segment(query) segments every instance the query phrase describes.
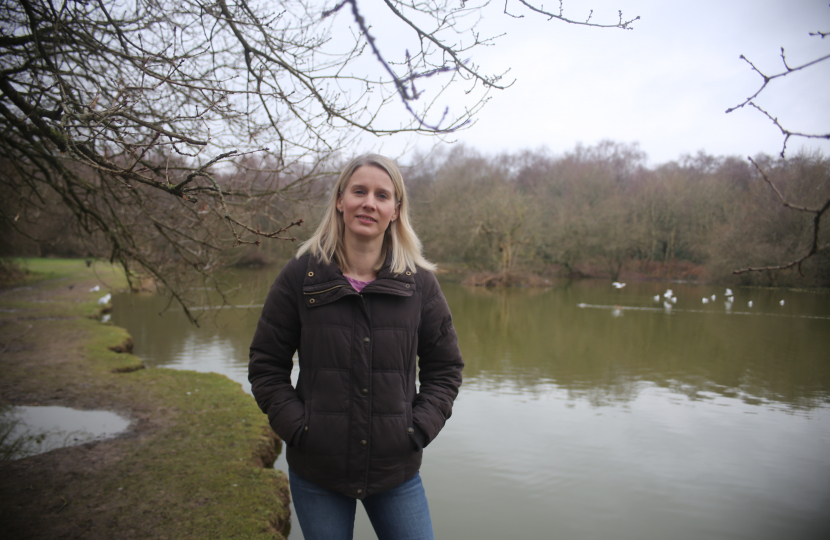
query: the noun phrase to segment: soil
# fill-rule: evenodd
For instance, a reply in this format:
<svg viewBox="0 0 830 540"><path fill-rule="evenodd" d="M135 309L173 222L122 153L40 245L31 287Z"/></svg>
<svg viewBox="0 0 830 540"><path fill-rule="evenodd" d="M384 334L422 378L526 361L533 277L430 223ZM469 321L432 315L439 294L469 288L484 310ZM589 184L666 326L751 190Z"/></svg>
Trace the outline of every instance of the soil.
<svg viewBox="0 0 830 540"><path fill-rule="evenodd" d="M114 270L102 264L87 268L83 261L29 262L52 273L24 277L28 283L0 290L0 405L57 405L74 408L113 411L133 420L129 430L119 437L61 449L13 461L0 461L0 538L50 539L175 538L284 538L288 532L288 491L285 476L272 467L281 445L250 396L235 383L219 375L160 369L144 369L140 359L128 353L132 340L124 330L96 320L107 306L98 306L97 299L124 282Z"/></svg>

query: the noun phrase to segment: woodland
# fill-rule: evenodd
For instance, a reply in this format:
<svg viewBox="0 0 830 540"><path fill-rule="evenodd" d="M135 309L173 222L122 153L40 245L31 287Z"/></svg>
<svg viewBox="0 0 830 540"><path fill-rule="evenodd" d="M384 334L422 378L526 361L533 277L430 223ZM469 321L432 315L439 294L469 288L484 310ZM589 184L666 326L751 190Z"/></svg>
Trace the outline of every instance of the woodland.
<svg viewBox="0 0 830 540"><path fill-rule="evenodd" d="M783 206L778 192L793 206L811 206L830 197L830 159L817 152L789 157L758 155L752 161L738 156L687 155L652 167L638 145L604 141L594 146L579 146L557 155L544 148L489 156L462 145L440 146L428 154L400 159L409 192L415 226L429 258L461 272L489 274L490 284L525 284L528 273L548 277L627 279L678 279L748 285L830 287L830 250L820 248L813 256L789 268L777 268L806 255L814 239L814 215ZM240 245L229 252L225 265L257 265L283 262L313 229L334 173L320 173L297 200L271 199L269 206L251 198L252 227L264 229L277 218L303 224L291 230L296 241L264 241L259 245ZM72 226L73 215L55 199L47 211L27 216L35 240L8 232L1 237L4 251L35 256L86 257L105 254L105 243L97 245ZM133 220L127 207L120 218L129 223L134 234L153 239L142 247L177 260L181 257L152 225ZM229 173L216 179L224 185L266 186L272 180L258 172L264 164L252 162L248 173ZM196 221L187 225L231 245L233 237L219 220L209 230ZM160 195L154 203L157 212L175 212L178 202ZM345 159L334 156L316 166L321 171L336 171ZM819 246L830 243L830 231L818 229ZM768 270L735 273L750 267L771 267ZM205 207L196 212L214 213L222 209Z"/></svg>
<svg viewBox="0 0 830 540"><path fill-rule="evenodd" d="M53 2L49 0L13 0L0 7L0 256L55 256L105 259L122 266L133 289L149 282L168 293L187 313L192 289L222 289L215 272L233 265L276 262L290 255L314 225L322 197L342 164L360 150L360 136L383 137L399 133L433 138L432 151L396 156L410 186L413 212L429 258L464 272L490 272L492 284L526 283L522 275L619 278L624 275L771 285L828 286L828 233L820 225L830 205L827 157L785 152L788 140L830 137L791 131L754 99L777 80L830 59L830 54L802 65L789 65L782 49L783 71L766 74L744 59L760 77L758 91L731 109L755 108L782 132L783 148L780 156L682 156L671 162L651 166L637 145L607 141L558 153L544 149L489 155L442 141L472 124L492 91L509 91L510 79L470 60L496 38L476 31L486 2L445 2L344 0L340 2L218 0ZM555 10L523 0L507 0L502 17L542 17L552 25L590 26L601 32L631 31L640 17L591 11L585 19L568 18L563 1ZM396 28L398 44L381 48L373 24ZM464 95L464 107L450 110L443 98L453 91Z"/></svg>

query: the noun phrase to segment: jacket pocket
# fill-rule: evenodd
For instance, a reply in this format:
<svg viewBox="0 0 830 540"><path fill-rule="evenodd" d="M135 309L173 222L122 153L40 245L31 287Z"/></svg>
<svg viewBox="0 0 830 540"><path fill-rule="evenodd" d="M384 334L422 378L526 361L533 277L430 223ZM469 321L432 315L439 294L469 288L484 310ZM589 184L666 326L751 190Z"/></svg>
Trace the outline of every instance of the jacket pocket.
<svg viewBox="0 0 830 540"><path fill-rule="evenodd" d="M424 445L424 441L421 438L423 434L419 437L417 432L419 431L414 424L412 413L412 403L406 403L407 423L407 431L408 437L412 451L417 452L421 451Z"/></svg>
<svg viewBox="0 0 830 540"><path fill-rule="evenodd" d="M405 402L404 406L405 410L404 414L390 415L374 415L372 419L372 456L376 458L400 458L410 455L413 451L410 432L412 421L411 404Z"/></svg>
<svg viewBox="0 0 830 540"><path fill-rule="evenodd" d="M298 448L302 448L305 437L309 429L309 424L311 405L311 399L304 401L304 415L302 425L299 430L299 432L292 440L292 445Z"/></svg>
<svg viewBox="0 0 830 540"><path fill-rule="evenodd" d="M307 407L307 412L299 445L299 449L305 454L311 456L339 456L346 455L348 450L348 414L332 413L314 410L313 402L308 402Z"/></svg>

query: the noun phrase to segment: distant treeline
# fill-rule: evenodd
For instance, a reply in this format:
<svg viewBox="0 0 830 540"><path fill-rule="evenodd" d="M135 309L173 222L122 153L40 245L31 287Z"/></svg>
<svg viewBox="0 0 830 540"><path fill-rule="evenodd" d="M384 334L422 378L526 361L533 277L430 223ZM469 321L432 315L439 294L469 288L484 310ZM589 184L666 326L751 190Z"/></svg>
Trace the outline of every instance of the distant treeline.
<svg viewBox="0 0 830 540"><path fill-rule="evenodd" d="M427 155L411 155L400 160L409 190L415 224L429 259L474 272L488 272L509 281L521 275L621 278L672 278L763 285L830 286L830 233L825 226L818 239L824 248L797 269L731 274L735 269L781 265L806 255L812 240L814 215L785 207L758 170L744 157L717 157L700 153L650 167L638 146L607 141L591 147L579 146L561 155L542 150L486 155L461 145L440 148ZM157 267L173 269L195 265L187 261L188 254L222 253L199 266L204 271L229 264L269 263L292 255L298 244L264 239L262 246L231 247L234 241L217 199L201 199L196 205L147 190L124 188L124 193L94 192L94 178L89 193L97 197L90 207L110 216L110 230L128 230L136 252ZM271 164L256 162L252 156L234 170L216 173L217 182L234 193L227 204L253 228L270 230L301 218L306 222L286 233L303 241L314 228L328 187L346 159L328 158L306 168L274 173ZM110 257L107 230L88 233L83 225L88 216L74 216L56 193L1 186L0 212L9 218L0 228L0 255ZM818 207L830 198L830 160L817 153L781 159L763 155L753 157L784 198L795 206ZM23 196L33 204L14 205Z"/></svg>
<svg viewBox="0 0 830 540"><path fill-rule="evenodd" d="M526 272L575 276L683 278L744 284L830 286L830 231L821 231L820 244L826 248L803 263L801 270L752 272L733 277L733 269L779 265L798 259L808 251L812 241L813 215L784 207L772 188L747 158L710 156L703 153L647 168L646 155L635 145L606 141L591 147L580 146L559 156L543 150L485 156L465 146L455 146L412 163L406 172L418 231L432 260L465 264L471 269L508 274ZM819 154L803 154L785 160L759 154L754 159L789 203L816 209L830 198L830 160Z"/></svg>

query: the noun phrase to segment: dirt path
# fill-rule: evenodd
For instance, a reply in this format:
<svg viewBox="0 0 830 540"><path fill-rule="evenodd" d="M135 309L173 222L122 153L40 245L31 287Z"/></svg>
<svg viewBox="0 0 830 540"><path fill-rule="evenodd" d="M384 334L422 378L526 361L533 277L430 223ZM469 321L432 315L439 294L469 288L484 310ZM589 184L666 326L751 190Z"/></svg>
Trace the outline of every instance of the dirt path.
<svg viewBox="0 0 830 540"><path fill-rule="evenodd" d="M282 538L288 524L286 477L271 467L279 446L264 417L239 385L220 375L161 369L141 369L141 360L130 354L112 352L108 347L126 349L129 337L125 331L90 317L101 313L97 301L111 287L123 286L123 278L104 264L87 268L83 261L30 261L29 266L43 273L38 283L0 291L0 405L49 405L114 411L132 420L129 432L116 438L65 448L19 460L0 462L0 537L33 539L230 538ZM99 292L89 292L97 284Z"/></svg>

